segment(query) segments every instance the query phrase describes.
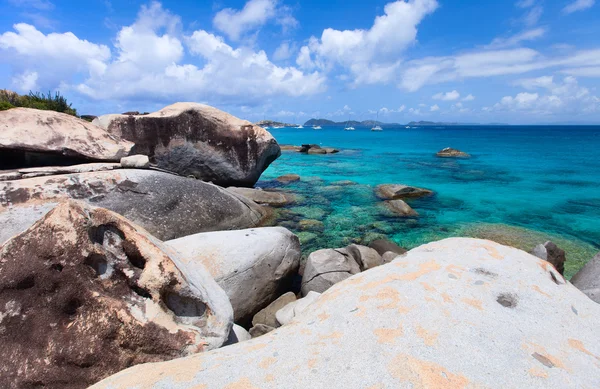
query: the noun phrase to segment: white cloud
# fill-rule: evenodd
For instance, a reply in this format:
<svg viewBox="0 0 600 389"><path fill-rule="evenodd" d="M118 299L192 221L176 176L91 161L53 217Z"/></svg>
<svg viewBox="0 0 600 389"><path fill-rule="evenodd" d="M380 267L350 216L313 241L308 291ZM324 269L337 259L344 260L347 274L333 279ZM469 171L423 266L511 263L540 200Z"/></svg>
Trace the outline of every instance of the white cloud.
<svg viewBox="0 0 600 389"><path fill-rule="evenodd" d="M469 95L463 98L462 101L466 102L473 101L475 100L475 96L474 96L471 94L469 94Z"/></svg>
<svg viewBox="0 0 600 389"><path fill-rule="evenodd" d="M283 41L278 47L275 51L273 55L273 59L277 61L283 61L289 59L293 54L294 49L291 44L287 41Z"/></svg>
<svg viewBox="0 0 600 389"><path fill-rule="evenodd" d="M574 12L580 11L591 8L595 3L595 0L576 0L574 1L563 8L563 12L567 14L570 14Z"/></svg>
<svg viewBox="0 0 600 389"><path fill-rule="evenodd" d="M600 77L600 66L595 66L597 67L583 67L567 69L562 71L562 73L563 73L575 76L586 77Z"/></svg>
<svg viewBox="0 0 600 389"><path fill-rule="evenodd" d="M431 105L430 110L431 112L435 112L440 110L440 108L437 104L432 106Z"/></svg>
<svg viewBox="0 0 600 389"><path fill-rule="evenodd" d="M458 91L454 90L453 91L444 93L440 92L431 97L436 100L448 101L452 101L456 100L460 98L460 94Z"/></svg>
<svg viewBox="0 0 600 389"><path fill-rule="evenodd" d="M38 90L37 84L38 76L38 72L25 72L25 73L18 75L13 78L12 82L16 90L23 92L36 91Z"/></svg>
<svg viewBox="0 0 600 389"><path fill-rule="evenodd" d="M523 22L524 22L526 26L531 26L529 27L536 25L539 21L543 13L543 7L539 6L536 6L527 12L523 18Z"/></svg>
<svg viewBox="0 0 600 389"><path fill-rule="evenodd" d="M410 114L417 115L421 115L421 113L420 109L411 108L410 107L408 111Z"/></svg>
<svg viewBox="0 0 600 389"><path fill-rule="evenodd" d="M515 5L520 8L527 8L532 7L535 3L536 0L519 0Z"/></svg>
<svg viewBox="0 0 600 389"><path fill-rule="evenodd" d="M8 0L9 3L15 6L29 8L46 11L54 8L54 4L47 0Z"/></svg>
<svg viewBox="0 0 600 389"><path fill-rule="evenodd" d="M521 86L527 90L531 90L539 88L550 88L553 84L553 76L543 76L537 78L523 79L516 81L515 84Z"/></svg>
<svg viewBox="0 0 600 389"><path fill-rule="evenodd" d="M406 106L405 105L401 105L398 109L397 112L401 113L402 112L406 109Z"/></svg>
<svg viewBox="0 0 600 389"><path fill-rule="evenodd" d="M542 37L546 34L546 28L537 28L524 31L512 36L504 38L497 38L492 41L486 48L503 48L517 46L526 41L530 41L538 39Z"/></svg>

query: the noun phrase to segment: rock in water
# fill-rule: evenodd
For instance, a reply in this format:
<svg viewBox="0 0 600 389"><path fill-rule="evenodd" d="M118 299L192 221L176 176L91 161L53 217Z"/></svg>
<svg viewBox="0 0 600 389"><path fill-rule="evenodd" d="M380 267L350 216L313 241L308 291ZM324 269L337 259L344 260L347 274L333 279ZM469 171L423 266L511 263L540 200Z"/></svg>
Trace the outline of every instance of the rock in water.
<svg viewBox="0 0 600 389"><path fill-rule="evenodd" d="M600 252L577 273L570 280L572 284L584 293L591 299L597 303L600 303Z"/></svg>
<svg viewBox="0 0 600 389"><path fill-rule="evenodd" d="M404 217L419 216L419 214L404 201L399 199L393 200L384 201L389 210L398 215Z"/></svg>
<svg viewBox="0 0 600 389"><path fill-rule="evenodd" d="M290 193L285 193L277 191L248 188L228 187L226 190L246 197L258 204L271 206L274 207L281 207L295 202L295 196Z"/></svg>
<svg viewBox="0 0 600 389"><path fill-rule="evenodd" d="M236 322L250 321L253 315L273 301L291 285L291 278L298 269L301 254L299 239L292 233L283 227L269 227L235 231L225 231L197 234L165 242L169 246L178 251L188 266L193 268L196 264L206 267L218 284L225 290L231 301Z"/></svg>
<svg viewBox="0 0 600 389"><path fill-rule="evenodd" d="M288 184L286 183L296 182L301 180L301 178L299 175L295 174L285 174L287 175L283 175L276 178L276 182L277 181L281 183Z"/></svg>
<svg viewBox="0 0 600 389"><path fill-rule="evenodd" d="M540 258L549 262L556 268L558 272L562 275L564 274L564 265L566 260L566 256L565 251L561 249L552 242L548 241L535 247L532 254Z"/></svg>
<svg viewBox="0 0 600 389"><path fill-rule="evenodd" d="M138 366L115 375L93 387L95 389L148 388L192 389L204 385L214 388L394 388L600 388L600 332L598 326L600 307L563 279L548 263L522 251L483 240L456 238L424 245L391 263L354 276L332 287L304 312L290 323L262 337L237 345L169 362Z"/></svg>
<svg viewBox="0 0 600 389"><path fill-rule="evenodd" d="M168 360L220 347L227 338L232 324L233 312L226 295L205 270L198 266L190 269L169 249L141 228L111 211L87 206L83 203L71 201L59 206L24 233L13 238L0 248L0 341L2 345L0 356L0 388L83 388L113 373L136 364Z"/></svg>
<svg viewBox="0 0 600 389"><path fill-rule="evenodd" d="M264 209L246 198L229 192L215 185L158 171L122 169L111 171L64 175L0 182L0 244L12 236L25 230L58 203L67 199L81 199L93 205L109 209L122 215L144 228L161 240L173 239L201 232L219 230L246 228L259 225L266 215Z"/></svg>
<svg viewBox="0 0 600 389"><path fill-rule="evenodd" d="M361 271L358 264L350 253L345 249L321 249L310 254L306 262L306 266L303 274L301 290L305 297L310 291L321 293L325 291L335 284Z"/></svg>
<svg viewBox="0 0 600 389"><path fill-rule="evenodd" d="M0 170L31 166L63 165L75 161L82 163L86 161L119 161L122 157L127 156L133 145L131 142L121 140L110 134L105 130L81 119L67 114L51 111L26 108L15 108L8 110L0 111Z"/></svg>
<svg viewBox="0 0 600 389"><path fill-rule="evenodd" d="M459 150L453 148L447 147L449 148L445 148L435 154L439 157L444 157L449 158L447 157L462 158L469 158L470 156L469 154Z"/></svg>
<svg viewBox="0 0 600 389"><path fill-rule="evenodd" d="M428 196L434 194L431 190L399 184L384 184L376 187L376 192L377 196L383 199L390 200Z"/></svg>
<svg viewBox="0 0 600 389"><path fill-rule="evenodd" d="M97 118L94 122L116 136L135 143L134 152L138 154L145 154L162 169L172 171L184 176L191 176L223 186L235 186L252 187L266 168L282 154L276 141L268 131L247 121L235 117L227 113L206 105L193 103L177 103L150 114L141 116L107 115Z"/></svg>

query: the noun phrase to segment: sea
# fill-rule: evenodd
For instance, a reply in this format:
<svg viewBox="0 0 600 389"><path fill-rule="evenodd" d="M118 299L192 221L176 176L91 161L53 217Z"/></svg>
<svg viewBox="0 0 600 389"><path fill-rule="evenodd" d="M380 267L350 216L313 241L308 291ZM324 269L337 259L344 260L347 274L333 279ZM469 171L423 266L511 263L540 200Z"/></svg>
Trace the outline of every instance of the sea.
<svg viewBox="0 0 600 389"><path fill-rule="evenodd" d="M433 241L450 237L465 236L489 239L530 251L538 244L551 240L567 252L566 276L570 277L600 250L600 126L451 126L402 128L385 126L382 132L373 132L368 128L357 127L355 131L344 131L342 127L325 127L321 130L288 128L269 130L281 145L316 144L339 149L340 153L324 155L309 155L286 150L263 174L256 187L286 190L296 195L296 203L276 210L274 223L288 228L297 234L302 242L304 255L321 248L343 247L351 243L367 244L374 239L387 238L408 249ZM432 189L436 195L406 201L418 213L418 217L399 217L393 214L374 193L378 184L402 184ZM452 147L471 154L471 159L439 158L435 153L446 147ZM301 181L286 184L279 183L275 178L285 174L299 174Z"/></svg>

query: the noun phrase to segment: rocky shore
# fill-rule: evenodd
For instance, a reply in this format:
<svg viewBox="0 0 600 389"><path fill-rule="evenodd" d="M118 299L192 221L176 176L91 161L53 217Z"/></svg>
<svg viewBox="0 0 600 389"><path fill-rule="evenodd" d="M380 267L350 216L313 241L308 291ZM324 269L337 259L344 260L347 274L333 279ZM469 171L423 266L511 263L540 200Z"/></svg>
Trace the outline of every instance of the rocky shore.
<svg viewBox="0 0 600 389"><path fill-rule="evenodd" d="M312 186L317 179L288 173L259 188L253 187L265 169L285 150L309 154L336 154L339 150L312 144L281 147L267 130L206 105L179 102L152 114L101 115L91 123L65 114L21 108L0 111L0 342L0 388L255 388L520 387L600 387L600 335L595 326L600 317L600 253L568 281L563 275L572 269L567 245L535 237L517 250L519 233L502 244L483 239L455 238L434 242L407 251L388 238L394 228L382 223L365 226L363 236L346 236L343 244L312 250L309 242L329 233L344 234L345 226L360 223L354 214L335 221L335 231L323 220L331 199L343 196L357 183L343 179L303 196L293 190L297 185ZM379 212L408 226L419 221L426 200L437 198L438 192L405 183L385 183L367 190ZM437 156L465 158L466 153L448 147ZM307 206L304 196L323 207Z"/></svg>

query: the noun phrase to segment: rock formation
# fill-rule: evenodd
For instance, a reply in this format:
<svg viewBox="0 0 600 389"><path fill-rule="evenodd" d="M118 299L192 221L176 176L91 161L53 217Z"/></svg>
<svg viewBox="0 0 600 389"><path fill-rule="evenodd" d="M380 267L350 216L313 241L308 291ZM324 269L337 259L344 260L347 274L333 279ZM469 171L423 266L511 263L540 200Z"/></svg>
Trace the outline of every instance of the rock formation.
<svg viewBox="0 0 600 389"><path fill-rule="evenodd" d="M381 198L386 200L390 200L428 196L434 194L431 190L399 184L385 184L377 186L376 191L377 196Z"/></svg>
<svg viewBox="0 0 600 389"><path fill-rule="evenodd" d="M566 255L565 251L561 249L552 242L550 241L536 246L532 252L532 254L538 257L549 262L556 268L558 272L562 275L564 274L564 267L566 259Z"/></svg>
<svg viewBox="0 0 600 389"><path fill-rule="evenodd" d="M436 153L436 156L440 157L451 158L469 158L470 156L469 154L459 150L452 148L448 147L443 149Z"/></svg>
<svg viewBox="0 0 600 389"><path fill-rule="evenodd" d="M584 293L591 299L597 303L600 303L600 252L577 273L570 280L572 284Z"/></svg>

